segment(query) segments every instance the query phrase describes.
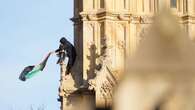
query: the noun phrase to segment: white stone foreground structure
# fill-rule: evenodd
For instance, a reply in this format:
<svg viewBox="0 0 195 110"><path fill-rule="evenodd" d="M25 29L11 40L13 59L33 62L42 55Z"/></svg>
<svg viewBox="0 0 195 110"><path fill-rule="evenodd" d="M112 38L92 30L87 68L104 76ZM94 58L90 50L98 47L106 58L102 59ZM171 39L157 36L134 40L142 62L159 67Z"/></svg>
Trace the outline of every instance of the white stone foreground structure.
<svg viewBox="0 0 195 110"><path fill-rule="evenodd" d="M155 18L155 22L149 29L148 34L145 34L143 39L141 41L134 56L130 58L127 62L128 66L124 75L123 79L118 86L115 92L114 109L117 110L194 110L195 106L194 102L195 100L195 93L194 95L195 87L195 79L194 81L195 73L195 57L195 44L187 36L181 29L172 15L165 9L163 13L162 12ZM172 22L172 25L168 27L166 25Z"/></svg>
<svg viewBox="0 0 195 110"><path fill-rule="evenodd" d="M74 0L74 17L70 19L74 22L74 44L76 48L77 53L77 57L76 62L72 71L72 77L67 80L61 80L61 86L60 84L59 94L62 99L61 102L61 110L93 110L97 109L110 110L113 105L113 91L116 86L120 82L121 78L127 74L126 71L130 64L126 64L128 57L132 57L136 56L135 51L136 53L137 48L142 40L150 30L149 28L154 21L154 16L158 14L160 11L164 11L164 8L170 9L172 14L176 15L176 20L179 25L181 29L187 33L186 37L191 38L189 39L194 40L195 36L195 0ZM155 25L158 26L162 26L167 27L162 33L170 33L172 28L175 28L174 22L167 21L163 22L157 22L165 25ZM64 70L61 67L62 79ZM117 109L118 105L115 110L130 110L128 109ZM139 84L135 83L134 87L139 86ZM139 49L144 52L148 50ZM139 108L134 110L144 110ZM139 90L144 91L143 88ZM163 19L162 17L157 19ZM147 110L153 110L152 108ZM151 81L153 80L151 77Z"/></svg>

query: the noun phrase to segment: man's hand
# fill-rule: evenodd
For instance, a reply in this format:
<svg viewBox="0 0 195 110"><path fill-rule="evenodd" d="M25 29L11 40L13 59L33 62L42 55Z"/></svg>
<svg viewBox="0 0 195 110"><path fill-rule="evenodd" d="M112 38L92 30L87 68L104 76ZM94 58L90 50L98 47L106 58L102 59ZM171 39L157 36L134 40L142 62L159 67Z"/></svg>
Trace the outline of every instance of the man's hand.
<svg viewBox="0 0 195 110"><path fill-rule="evenodd" d="M55 53L55 51L52 51L48 53L50 54L50 55Z"/></svg>

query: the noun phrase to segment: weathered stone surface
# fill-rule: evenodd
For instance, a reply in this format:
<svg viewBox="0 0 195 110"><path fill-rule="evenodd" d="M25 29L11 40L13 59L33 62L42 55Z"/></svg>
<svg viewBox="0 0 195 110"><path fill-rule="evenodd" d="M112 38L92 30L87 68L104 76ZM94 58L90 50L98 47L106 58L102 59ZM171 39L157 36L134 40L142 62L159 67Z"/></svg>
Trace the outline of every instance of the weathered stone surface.
<svg viewBox="0 0 195 110"><path fill-rule="evenodd" d="M153 16L159 11L164 9L162 7L170 8L170 0L74 0L74 17L70 19L74 22L74 42L78 56L76 65L73 70L73 78L61 83L61 90L60 94L67 96L62 90L71 91L76 91L80 88L89 88L95 91L95 96L96 106L105 107L112 105L112 96L114 87L123 75L126 67L125 63L127 56L134 56L138 46L150 26L153 22ZM195 4L194 0L177 0L177 6L171 8L172 12L177 16L178 23L179 23L183 30L187 32L191 39L195 38L194 28L195 26ZM62 110L66 110L65 102L62 102ZM66 96L62 98L66 101Z"/></svg>

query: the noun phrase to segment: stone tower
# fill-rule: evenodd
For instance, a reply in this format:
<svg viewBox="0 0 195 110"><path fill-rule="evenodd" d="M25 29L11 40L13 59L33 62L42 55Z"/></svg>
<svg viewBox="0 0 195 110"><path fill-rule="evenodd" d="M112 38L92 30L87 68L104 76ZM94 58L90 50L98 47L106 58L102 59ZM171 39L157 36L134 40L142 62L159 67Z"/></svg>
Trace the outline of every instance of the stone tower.
<svg viewBox="0 0 195 110"><path fill-rule="evenodd" d="M77 52L77 60L74 69L73 78L66 81L61 81L60 92L60 97L62 97L62 110L72 110L72 106L74 106L73 101L70 101L70 96L75 97L83 97L78 100L86 100L84 102L91 101L86 105L90 105L89 109L96 108L110 108L112 104L112 91L114 87L117 83L125 68L125 60L126 56L132 56L134 53L139 42L142 38L143 34L147 31L147 27L153 22L153 16L164 7L171 9L176 16L178 16L178 20L181 26L185 31L189 33L190 38L194 39L195 31L195 1L193 0L74 0L74 17L71 19L74 23L74 42ZM82 85L82 89L78 87ZM63 74L63 67L62 69L61 69Z"/></svg>

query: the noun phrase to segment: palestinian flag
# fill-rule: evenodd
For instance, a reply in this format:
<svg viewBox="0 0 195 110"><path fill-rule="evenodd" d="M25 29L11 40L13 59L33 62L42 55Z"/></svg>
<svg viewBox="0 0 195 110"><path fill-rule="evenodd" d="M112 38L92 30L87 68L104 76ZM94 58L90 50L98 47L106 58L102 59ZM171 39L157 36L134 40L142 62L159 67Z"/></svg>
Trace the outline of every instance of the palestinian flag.
<svg viewBox="0 0 195 110"><path fill-rule="evenodd" d="M41 71L43 71L43 70L45 67L48 59L52 53L51 51L46 57L47 58L43 58L45 59L40 63L41 64L29 66L25 67L23 71L21 73L19 77L20 80L22 81L26 81L26 79L30 79L31 78L35 75Z"/></svg>

